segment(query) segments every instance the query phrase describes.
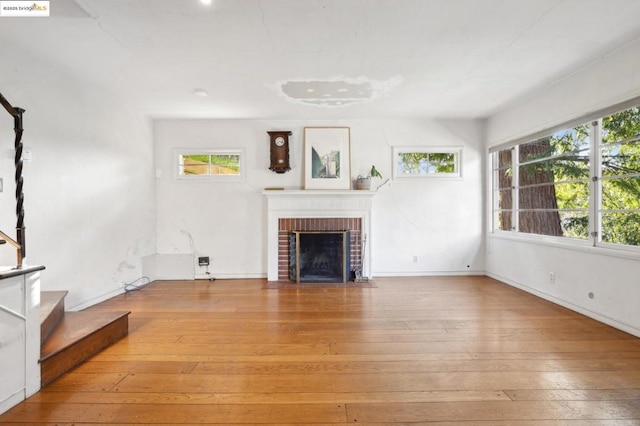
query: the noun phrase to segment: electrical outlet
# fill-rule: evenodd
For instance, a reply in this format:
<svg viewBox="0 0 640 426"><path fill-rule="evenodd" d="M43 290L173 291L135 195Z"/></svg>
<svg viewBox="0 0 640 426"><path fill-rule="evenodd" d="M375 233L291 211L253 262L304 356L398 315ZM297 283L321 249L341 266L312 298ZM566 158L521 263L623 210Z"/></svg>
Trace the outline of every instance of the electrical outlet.
<svg viewBox="0 0 640 426"><path fill-rule="evenodd" d="M207 256L203 256L205 257L198 257L198 265L201 266L208 266L210 263L209 257Z"/></svg>
<svg viewBox="0 0 640 426"><path fill-rule="evenodd" d="M549 282L551 283L555 283L556 281L556 276L554 272L549 272Z"/></svg>

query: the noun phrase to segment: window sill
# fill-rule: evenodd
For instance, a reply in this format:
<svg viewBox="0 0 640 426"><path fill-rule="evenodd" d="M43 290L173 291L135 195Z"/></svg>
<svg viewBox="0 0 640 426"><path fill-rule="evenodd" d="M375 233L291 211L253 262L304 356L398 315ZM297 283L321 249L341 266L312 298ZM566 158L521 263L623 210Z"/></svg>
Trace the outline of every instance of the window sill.
<svg viewBox="0 0 640 426"><path fill-rule="evenodd" d="M584 252L589 254L607 256L632 260L640 260L640 247L627 246L622 246L618 248L599 246L594 246L588 241L535 235L519 234L514 234L506 232L494 232L489 234L489 239L495 239L508 240L516 242L557 248Z"/></svg>

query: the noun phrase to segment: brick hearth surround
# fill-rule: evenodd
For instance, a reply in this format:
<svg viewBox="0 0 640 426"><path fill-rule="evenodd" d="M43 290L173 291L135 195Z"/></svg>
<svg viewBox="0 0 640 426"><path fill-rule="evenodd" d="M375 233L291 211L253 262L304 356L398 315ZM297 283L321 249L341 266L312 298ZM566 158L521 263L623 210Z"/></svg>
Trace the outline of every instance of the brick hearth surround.
<svg viewBox="0 0 640 426"><path fill-rule="evenodd" d="M351 230L350 244L356 251L351 253L352 268L361 268L363 277L372 278L371 273L372 268L371 249L372 242L371 225L372 208L375 191L349 190L263 190L267 203L267 229L265 242L267 254L267 277L268 281L288 280L288 233L293 230L302 231L329 230Z"/></svg>
<svg viewBox="0 0 640 426"><path fill-rule="evenodd" d="M333 231L350 230L350 255L351 269L360 269L362 262L361 248L362 222L361 218L280 218L278 221L278 280L285 280L289 279L289 236L291 231Z"/></svg>

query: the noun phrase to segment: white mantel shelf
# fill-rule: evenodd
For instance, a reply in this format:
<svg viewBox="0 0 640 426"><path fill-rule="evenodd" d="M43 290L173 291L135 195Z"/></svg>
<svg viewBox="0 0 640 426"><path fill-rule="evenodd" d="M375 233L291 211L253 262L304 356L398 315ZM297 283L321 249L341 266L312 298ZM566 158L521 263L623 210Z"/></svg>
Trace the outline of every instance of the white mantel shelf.
<svg viewBox="0 0 640 426"><path fill-rule="evenodd" d="M277 190L263 190L262 192L267 199L267 280L272 281L278 281L278 220L284 218L319 218L348 217L361 219L363 238L366 242L363 254L363 276L371 278L371 215L373 199L377 191L354 190Z"/></svg>

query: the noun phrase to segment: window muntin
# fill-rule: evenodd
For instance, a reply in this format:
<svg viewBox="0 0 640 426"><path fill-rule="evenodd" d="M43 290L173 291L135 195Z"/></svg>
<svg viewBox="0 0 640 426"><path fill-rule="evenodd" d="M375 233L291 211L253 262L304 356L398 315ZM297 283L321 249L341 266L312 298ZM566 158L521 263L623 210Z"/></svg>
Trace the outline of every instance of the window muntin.
<svg viewBox="0 0 640 426"><path fill-rule="evenodd" d="M185 179L206 179L235 180L243 178L244 172L243 162L245 157L241 150L201 150L197 151L181 151L177 152L178 172L178 178Z"/></svg>
<svg viewBox="0 0 640 426"><path fill-rule="evenodd" d="M505 231L589 240L595 245L604 244L631 246L640 246L640 107L633 107L589 124L585 124L557 132L552 135L496 152L493 156L493 227L495 231Z"/></svg>

